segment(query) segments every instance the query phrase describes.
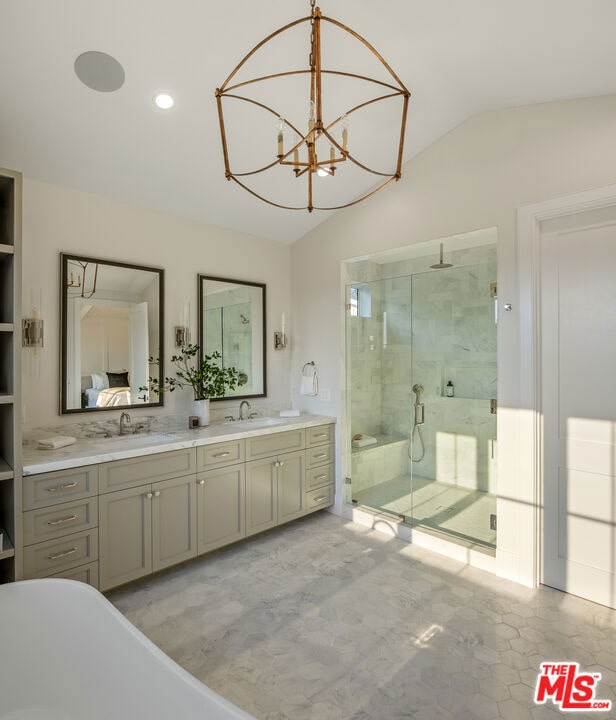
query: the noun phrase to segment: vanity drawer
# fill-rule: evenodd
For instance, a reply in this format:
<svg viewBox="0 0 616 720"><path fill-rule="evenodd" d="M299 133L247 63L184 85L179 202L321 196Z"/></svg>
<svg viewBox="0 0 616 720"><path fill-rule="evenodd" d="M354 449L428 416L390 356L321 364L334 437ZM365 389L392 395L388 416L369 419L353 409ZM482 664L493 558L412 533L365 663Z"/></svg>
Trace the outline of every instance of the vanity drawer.
<svg viewBox="0 0 616 720"><path fill-rule="evenodd" d="M67 470L63 470L23 477L23 509L28 510L55 505L71 500L95 496L98 491L98 465L93 465Z"/></svg>
<svg viewBox="0 0 616 720"><path fill-rule="evenodd" d="M24 578L44 577L89 563L98 559L98 531L94 529L89 531L76 534L26 547L23 552L24 564Z"/></svg>
<svg viewBox="0 0 616 720"><path fill-rule="evenodd" d="M309 468L334 462L335 458L335 445L333 444L327 445L319 446L306 450L306 467Z"/></svg>
<svg viewBox="0 0 616 720"><path fill-rule="evenodd" d="M99 481L100 493L105 493L138 486L142 484L160 481L195 473L196 455L194 447L184 449L141 456L124 460L111 461L100 465Z"/></svg>
<svg viewBox="0 0 616 720"><path fill-rule="evenodd" d="M312 427L306 429L306 446L310 447L323 444L333 443L335 436L335 424L329 424L327 425L323 425Z"/></svg>
<svg viewBox="0 0 616 720"><path fill-rule="evenodd" d="M329 485L313 490L305 494L306 504L305 502L306 512L308 512L333 505L335 492L333 483Z"/></svg>
<svg viewBox="0 0 616 720"><path fill-rule="evenodd" d="M97 497L40 509L23 512L23 541L25 546L73 533L94 528L98 526L98 502Z"/></svg>
<svg viewBox="0 0 616 720"><path fill-rule="evenodd" d="M197 455L197 471L207 470L227 465L231 465L244 462L245 454L245 442L243 439L201 446L196 447Z"/></svg>
<svg viewBox="0 0 616 720"><path fill-rule="evenodd" d="M321 466L310 469L306 471L305 480L305 486L306 492L329 484L333 484L335 480L335 465L332 463L326 466Z"/></svg>
<svg viewBox="0 0 616 720"><path fill-rule="evenodd" d="M68 579L86 583L97 589L99 588L98 574L99 574L98 562L96 561L79 567L54 574L48 577Z"/></svg>
<svg viewBox="0 0 616 720"><path fill-rule="evenodd" d="M298 450L302 450L305 446L305 432L303 428L298 430L291 430L278 433L268 434L246 438L246 460L248 461L267 457Z"/></svg>

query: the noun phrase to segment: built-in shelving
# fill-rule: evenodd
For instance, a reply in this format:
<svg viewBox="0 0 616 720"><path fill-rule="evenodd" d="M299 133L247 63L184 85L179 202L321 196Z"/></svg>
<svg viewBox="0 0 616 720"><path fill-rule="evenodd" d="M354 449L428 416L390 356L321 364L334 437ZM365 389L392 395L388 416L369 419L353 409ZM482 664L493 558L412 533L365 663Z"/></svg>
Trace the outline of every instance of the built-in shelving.
<svg viewBox="0 0 616 720"><path fill-rule="evenodd" d="M0 551L0 583L21 578L21 500L22 496L21 477L21 429L19 421L20 412L21 316L20 308L21 288L21 190L22 182L20 173L0 168L0 530L3 534L3 545Z"/></svg>
<svg viewBox="0 0 616 720"><path fill-rule="evenodd" d="M15 553L13 545L5 529L0 525L0 534L2 534L2 548L0 551L0 560L2 560L14 557Z"/></svg>
<svg viewBox="0 0 616 720"><path fill-rule="evenodd" d="M0 481L12 479L14 475L13 468L8 464L4 458L0 457Z"/></svg>

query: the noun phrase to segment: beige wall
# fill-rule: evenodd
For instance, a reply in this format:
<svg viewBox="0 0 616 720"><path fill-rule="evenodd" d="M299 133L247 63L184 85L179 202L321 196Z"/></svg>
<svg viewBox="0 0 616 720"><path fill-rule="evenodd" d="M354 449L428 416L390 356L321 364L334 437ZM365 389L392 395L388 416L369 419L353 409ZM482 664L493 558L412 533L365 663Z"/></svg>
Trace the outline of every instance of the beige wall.
<svg viewBox="0 0 616 720"><path fill-rule="evenodd" d="M291 265L292 291L292 367L297 370L307 359L317 362L321 387L331 391L331 401L298 396L299 372L292 373L292 401L303 409L335 415L342 419L345 396L343 355L344 329L341 260L492 226L498 229L500 321L498 331L499 377L499 471L498 484L499 502L497 572L529 584L534 580L534 558L528 556L526 538L532 530L528 506L523 501L518 469L521 417L519 377L520 337L517 290L516 251L516 210L520 205L616 183L616 96L606 97L537 105L483 113L469 119L404 166L403 179L370 200L335 215L292 246ZM341 478L348 470L343 452L338 472L338 504L341 498ZM513 303L513 312L502 312L503 303ZM408 120L412 131L413 109L411 104Z"/></svg>
<svg viewBox="0 0 616 720"><path fill-rule="evenodd" d="M119 413L97 413L59 416L59 342L60 252L67 252L165 268L165 357L167 361L173 352L173 327L182 323L183 304L190 302L192 339L197 342L197 274L202 273L267 283L268 328L278 325L282 312L288 312L290 303L290 246L123 204L101 197L73 191L25 178L23 196L23 317L30 315L33 295L42 294L42 316L45 321L45 346L38 362L33 361L33 350L23 350L23 409L25 429L50 424L116 417ZM287 404L289 400L289 353L271 351L268 337L268 404ZM175 413L189 415L190 392L177 392L165 396L165 407L133 412L136 417L141 414ZM232 409L239 403L224 403ZM254 405L263 404L255 399Z"/></svg>

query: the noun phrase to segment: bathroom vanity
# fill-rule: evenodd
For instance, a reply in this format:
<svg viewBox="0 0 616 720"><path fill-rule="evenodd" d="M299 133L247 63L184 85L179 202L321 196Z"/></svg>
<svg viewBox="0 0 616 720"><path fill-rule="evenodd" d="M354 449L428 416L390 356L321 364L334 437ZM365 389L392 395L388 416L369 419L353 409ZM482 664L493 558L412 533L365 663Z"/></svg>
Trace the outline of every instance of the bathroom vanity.
<svg viewBox="0 0 616 720"><path fill-rule="evenodd" d="M81 441L71 447L53 451L30 450L24 454L23 515L24 578L59 577L82 580L104 591L334 504L335 454L334 418L305 415L290 419L265 418L174 433Z"/></svg>

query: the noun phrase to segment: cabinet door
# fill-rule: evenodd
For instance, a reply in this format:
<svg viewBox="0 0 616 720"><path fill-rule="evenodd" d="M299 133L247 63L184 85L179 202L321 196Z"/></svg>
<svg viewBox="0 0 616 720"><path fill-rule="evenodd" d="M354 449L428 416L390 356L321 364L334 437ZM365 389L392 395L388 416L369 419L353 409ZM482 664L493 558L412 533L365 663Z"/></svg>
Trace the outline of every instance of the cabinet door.
<svg viewBox="0 0 616 720"><path fill-rule="evenodd" d="M246 508L245 473L244 465L236 465L226 469L209 471L199 474L197 479L198 497L198 552L203 553L233 542L246 536L245 523Z"/></svg>
<svg viewBox="0 0 616 720"><path fill-rule="evenodd" d="M304 451L280 455L278 459L278 511L277 515L279 524L292 520L305 514L304 481Z"/></svg>
<svg viewBox="0 0 616 720"><path fill-rule="evenodd" d="M268 529L277 525L277 475L276 458L269 458L265 460L252 461L246 464L246 536Z"/></svg>
<svg viewBox="0 0 616 720"><path fill-rule="evenodd" d="M152 569L155 571L197 556L197 520L195 475L191 475L152 484Z"/></svg>
<svg viewBox="0 0 616 720"><path fill-rule="evenodd" d="M148 574L152 572L152 499L151 486L149 485L110 493L99 497L99 555L100 589L105 590Z"/></svg>

